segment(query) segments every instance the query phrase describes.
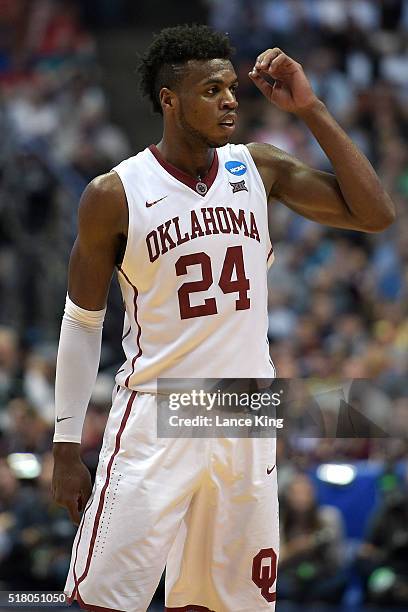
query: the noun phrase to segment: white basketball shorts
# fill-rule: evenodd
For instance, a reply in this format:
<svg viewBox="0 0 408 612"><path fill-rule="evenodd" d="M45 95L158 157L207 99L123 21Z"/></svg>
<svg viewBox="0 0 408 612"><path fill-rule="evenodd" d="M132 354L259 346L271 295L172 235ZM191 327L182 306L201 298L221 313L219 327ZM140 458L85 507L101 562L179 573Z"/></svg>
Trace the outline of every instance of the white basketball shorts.
<svg viewBox="0 0 408 612"><path fill-rule="evenodd" d="M83 608L94 611L131 612L146 612L165 568L166 572L166 611L171 612L205 611L222 612L240 612L273 611L275 607L278 546L278 509L275 461L276 440L263 438L209 439L157 438L156 396L120 388L115 396L107 424L93 491L84 513L74 541L70 568L65 589L70 601L76 599Z"/></svg>

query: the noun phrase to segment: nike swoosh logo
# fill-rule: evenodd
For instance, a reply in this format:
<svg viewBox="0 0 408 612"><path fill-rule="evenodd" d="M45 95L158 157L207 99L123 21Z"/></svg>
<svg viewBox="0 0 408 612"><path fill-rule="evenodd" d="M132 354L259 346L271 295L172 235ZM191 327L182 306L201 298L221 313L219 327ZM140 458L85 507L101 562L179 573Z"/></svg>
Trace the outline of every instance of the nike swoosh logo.
<svg viewBox="0 0 408 612"><path fill-rule="evenodd" d="M266 471L268 475L272 473L276 466L274 465L270 470L268 467Z"/></svg>
<svg viewBox="0 0 408 612"><path fill-rule="evenodd" d="M169 196L166 196L168 195L164 196L163 197L152 202L147 202L146 200L146 207L150 207L159 202L163 200Z"/></svg>
<svg viewBox="0 0 408 612"><path fill-rule="evenodd" d="M61 421L73 418L73 416L70 416L66 417L56 417L56 419L57 423L61 422Z"/></svg>

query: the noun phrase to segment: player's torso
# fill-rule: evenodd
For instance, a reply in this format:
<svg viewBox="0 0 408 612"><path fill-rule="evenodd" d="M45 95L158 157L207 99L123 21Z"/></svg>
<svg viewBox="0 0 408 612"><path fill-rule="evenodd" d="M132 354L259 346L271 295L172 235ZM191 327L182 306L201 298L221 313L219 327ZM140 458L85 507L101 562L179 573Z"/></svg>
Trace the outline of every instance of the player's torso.
<svg viewBox="0 0 408 612"><path fill-rule="evenodd" d="M273 257L268 233L266 196L262 182L247 148L242 145L228 145L218 149L209 173L202 183L189 178L165 163L156 149L147 149L116 167L125 189L129 210L129 222L127 246L119 277L126 309L123 344L127 360L117 378L119 384L144 390L155 390L156 377L237 377L274 375L267 344L267 265Z"/></svg>

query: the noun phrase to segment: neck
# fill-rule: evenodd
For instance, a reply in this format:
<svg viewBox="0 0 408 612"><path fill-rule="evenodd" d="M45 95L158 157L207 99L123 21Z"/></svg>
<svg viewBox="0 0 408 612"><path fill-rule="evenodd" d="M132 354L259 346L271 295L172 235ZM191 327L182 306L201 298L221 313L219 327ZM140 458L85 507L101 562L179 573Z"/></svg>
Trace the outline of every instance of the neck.
<svg viewBox="0 0 408 612"><path fill-rule="evenodd" d="M175 137L169 135L168 131L164 129L162 140L156 145L165 160L180 170L191 176L195 179L204 177L207 173L213 160L215 150L197 139L193 140L179 134Z"/></svg>

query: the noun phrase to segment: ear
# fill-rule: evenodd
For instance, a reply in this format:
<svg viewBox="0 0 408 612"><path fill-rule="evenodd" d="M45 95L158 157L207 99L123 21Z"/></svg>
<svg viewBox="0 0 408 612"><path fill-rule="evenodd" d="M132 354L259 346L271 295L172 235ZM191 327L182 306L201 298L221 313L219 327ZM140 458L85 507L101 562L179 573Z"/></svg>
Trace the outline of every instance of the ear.
<svg viewBox="0 0 408 612"><path fill-rule="evenodd" d="M166 87L160 89L159 95L160 103L162 107L163 113L174 110L177 102L177 97L175 92Z"/></svg>

